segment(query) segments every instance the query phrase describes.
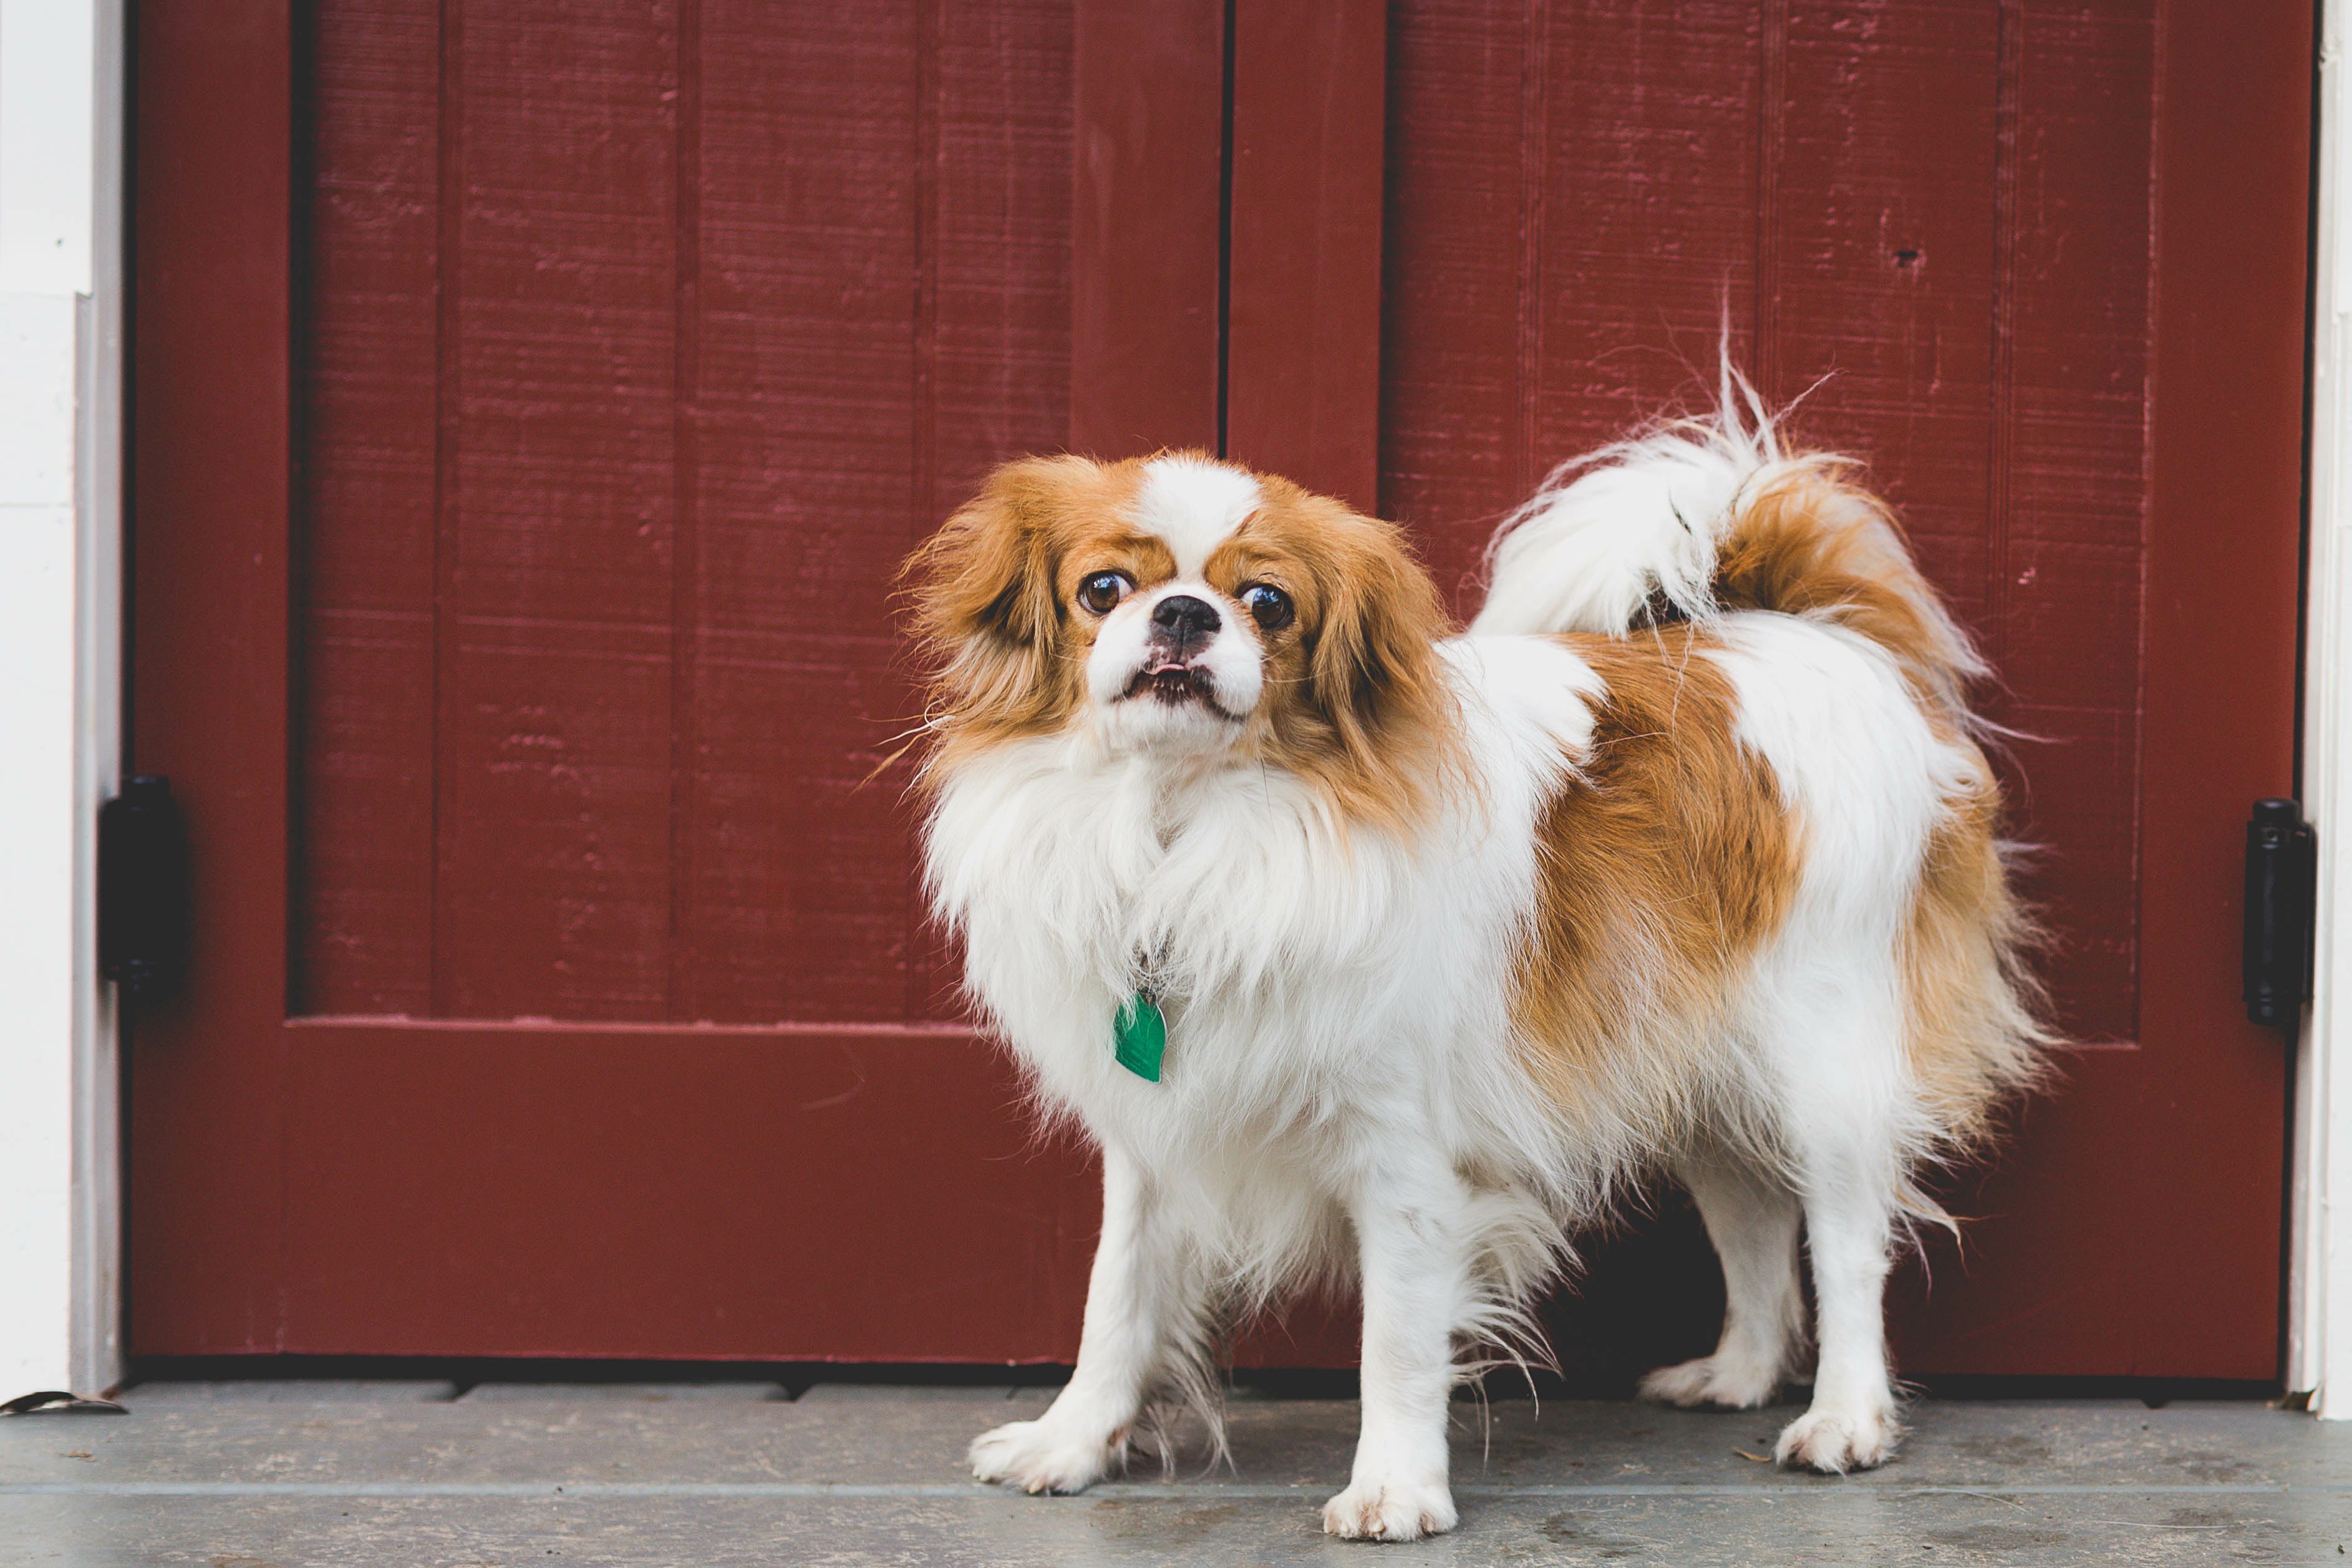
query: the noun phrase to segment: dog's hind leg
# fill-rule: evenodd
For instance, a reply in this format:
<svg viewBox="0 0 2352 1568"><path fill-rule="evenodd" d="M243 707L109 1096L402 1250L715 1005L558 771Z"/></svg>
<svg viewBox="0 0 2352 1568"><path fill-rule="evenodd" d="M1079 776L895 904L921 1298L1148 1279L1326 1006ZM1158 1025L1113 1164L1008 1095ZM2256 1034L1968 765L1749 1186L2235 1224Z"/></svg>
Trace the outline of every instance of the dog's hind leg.
<svg viewBox="0 0 2352 1568"><path fill-rule="evenodd" d="M1783 1134L1801 1194L1817 1307L1818 1359L1812 1404L1780 1434L1775 1456L1784 1464L1832 1473L1875 1467L1891 1456L1899 1432L1885 1331L1884 1302L1906 1153L1904 1138L1909 1090L1899 1056L1902 1021L1893 984L1871 985L1865 963L1849 963L1840 973L1817 974L1802 1031L1785 1029L1779 1056L1789 1084L1782 1110Z"/></svg>
<svg viewBox="0 0 2352 1568"><path fill-rule="evenodd" d="M1207 1279L1195 1251L1171 1220L1144 1171L1120 1151L1105 1146L1103 1228L1091 1271L1078 1358L1072 1377L1043 1417L997 1427L972 1442L969 1460L978 1479L1007 1482L1031 1492L1076 1492L1123 1466L1133 1430L1148 1404L1195 1353L1206 1326Z"/></svg>
<svg viewBox="0 0 2352 1568"><path fill-rule="evenodd" d="M1644 1398L1685 1406L1747 1409L1769 1403L1788 1371L1803 1332L1803 1305L1799 1275L1800 1201L1784 1179L1726 1151L1712 1151L1678 1161L1675 1173L1696 1201L1722 1267L1727 1301L1721 1337L1713 1354L1654 1371L1643 1379L1639 1390Z"/></svg>

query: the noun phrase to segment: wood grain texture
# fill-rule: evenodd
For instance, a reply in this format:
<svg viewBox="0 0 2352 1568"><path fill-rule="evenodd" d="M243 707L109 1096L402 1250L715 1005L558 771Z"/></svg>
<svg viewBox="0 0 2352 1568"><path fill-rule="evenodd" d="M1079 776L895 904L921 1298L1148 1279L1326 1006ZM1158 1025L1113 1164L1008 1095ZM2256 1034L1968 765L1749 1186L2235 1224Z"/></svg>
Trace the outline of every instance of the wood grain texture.
<svg viewBox="0 0 2352 1568"><path fill-rule="evenodd" d="M1523 353L1539 343L1531 446L1518 466L1537 477L1566 455L1592 447L1655 416L1670 402L1686 405L1711 394L1717 342L1727 323L1735 356L1752 358L1751 296L1758 195L1758 6L1731 2L1670 7L1621 4L1550 7L1545 74L1552 153L1542 166L1540 273L1530 280L1540 327Z"/></svg>
<svg viewBox="0 0 2352 1568"><path fill-rule="evenodd" d="M1370 510L1378 506L1380 331L1386 21L1386 0L1239 0L1234 9L1224 452L1238 460Z"/></svg>
<svg viewBox="0 0 2352 1568"><path fill-rule="evenodd" d="M296 1005L319 1010L426 1015L432 1012L436 493L440 0L321 5L305 42L310 173L300 409L309 458L301 466L300 701Z"/></svg>
<svg viewBox="0 0 2352 1568"><path fill-rule="evenodd" d="M1991 701L1996 718L2042 738L2011 746L2006 763L2022 837L2049 846L2032 883L2055 940L2044 962L2075 1037L2144 1047L2137 974L2139 697L2151 289L2148 222L2156 33L2152 5L2089 17L2070 7L2011 4L2000 15L2005 79L1996 200L2002 251L1996 255L1990 479L1975 623L2003 679ZM1993 1216L1972 1229L1966 1268L1982 1288L1929 1292L1915 1275L1896 1324L1906 1349L1963 1371L2140 1365L2134 1335L2101 1322L2096 1304L2112 1292L2134 1293L2156 1246L2134 1226L2099 1218L2137 1213L2147 1192L2146 1160L2116 1152L2144 1134L2145 1050L2086 1051L2068 1063L2065 1091L2031 1111L2016 1150L1955 1200L1961 1212ZM2269 1329L2240 1322L2241 1340L2205 1364L2267 1368ZM1930 1265L1948 1276L1963 1260L1939 1243Z"/></svg>
<svg viewBox="0 0 2352 1568"><path fill-rule="evenodd" d="M903 552L996 461L1065 443L1068 411L1073 26L1067 3L914 4L831 13L692 0L653 11L555 4L536 13L445 0L341 0L322 9L310 48L311 184L303 415L320 448L306 471L299 1009L316 1012L734 1022L954 1016L953 972L916 898L903 763L870 779L916 711L896 650L892 575Z"/></svg>
<svg viewBox="0 0 2352 1568"><path fill-rule="evenodd" d="M1066 1137L1043 1141L1017 1106L1021 1090L1002 1058L956 1027L688 1028L436 1024L320 1018L289 1025L289 1247L301 1260L286 1300L287 1344L311 1352L522 1355L993 1362L1066 1361L1076 1340L1097 1212L1091 1163ZM396 1141L410 1156L386 1162L377 1151Z"/></svg>
<svg viewBox="0 0 2352 1568"><path fill-rule="evenodd" d="M2074 768L2021 747L2042 836L2078 858L2049 880L2061 968L2128 977L2133 1048L2083 1053L2064 1093L2032 1114L2018 1154L1968 1196L1971 1209L1999 1216L1973 1233L1969 1269L1990 1288L1910 1303L1897 1321L1959 1370L2172 1372L2269 1379L2276 1375L2285 1055L2278 1036L2245 1023L2221 963L2239 919L2238 839L2226 830L2254 798L2291 787L2301 405L2308 99L2256 87L2307 75L2312 34L2284 11L2249 29L2219 6L2118 7L2089 18L2069 6L2021 6L2019 256L2005 651L2032 728L2081 737ZM2125 131L2146 125L2158 181L2139 208L2121 182L2143 154ZM2126 665L2083 634L2105 623L2137 627L2138 658ZM2128 244L2127 218L2146 213L2153 265Z"/></svg>
<svg viewBox="0 0 2352 1568"><path fill-rule="evenodd" d="M167 1005L129 1019L127 1280L130 1348L169 1343L194 1352L282 1349L284 1063L278 1024L288 1003L291 371L290 355L293 24L285 5L191 1L140 7L135 37L134 335L132 343L130 737L126 769L170 775L188 816L193 879L202 900L186 988Z"/></svg>
<svg viewBox="0 0 2352 1568"><path fill-rule="evenodd" d="M1069 443L1076 451L1114 459L1175 447L1217 451L1220 446L1225 6L1221 0L1076 0L1074 11L1074 176L1071 292L1072 367Z"/></svg>
<svg viewBox="0 0 2352 1568"><path fill-rule="evenodd" d="M2141 647L2140 607L2152 291L2145 233L2152 199L2141 168L2149 157L2156 95L2146 88L2157 55L2155 5L2111 6L2088 16L2076 8L2036 4L2015 5L2007 17L2018 68L2013 142L2014 209L1996 348L2008 350L1984 595L1983 637L2004 679L1994 716L2048 742L2019 744L2021 837L2063 848L2038 875L2033 889L2059 941L2053 961L2068 977L2063 1021L2077 1038L2120 1041L2138 1038L2137 782L2141 692L2137 658L2117 657L2122 643Z"/></svg>
<svg viewBox="0 0 2352 1568"><path fill-rule="evenodd" d="M444 213L455 220L444 278L435 1004L447 1016L657 1018L666 1015L668 972L676 227L676 5L540 3L462 7L462 25L445 35Z"/></svg>
<svg viewBox="0 0 2352 1568"><path fill-rule="evenodd" d="M2137 1321L2131 1353L2141 1366L2182 1359L2275 1369L2287 1051L2277 1033L2247 1024L2233 988L2211 984L2212 954L2231 952L2242 918L2240 824L2252 799L2292 793L2298 647L2294 626L2299 572L2311 97L2277 85L2311 80L2314 40L2308 16L2285 7L2256 24L2221 6L2173 4L2160 13L2155 253L2140 763L2140 1038L2150 1063L2139 1088L2150 1177L2129 1213L2156 1212L2179 1242L2168 1263L2185 1287ZM2243 1168L2219 1181L2177 1152L2213 1145L2225 1140Z"/></svg>
<svg viewBox="0 0 2352 1568"><path fill-rule="evenodd" d="M892 669L891 574L910 539L917 410L917 37L913 6L789 10L705 1L702 45L700 385L696 389L700 550L696 586L693 795L678 804L690 857L681 926L694 950L675 1017L895 1019L904 1013L908 837L893 787L861 789L906 702Z"/></svg>
<svg viewBox="0 0 2352 1568"><path fill-rule="evenodd" d="M1520 76L1525 63L1528 7L1497 0L1391 1L1387 171L1389 203L1384 223L1381 493L1382 512L1414 526L1440 586L1461 610L1477 603L1473 578L1483 545L1473 539L1524 497L1514 384L1521 291Z"/></svg>

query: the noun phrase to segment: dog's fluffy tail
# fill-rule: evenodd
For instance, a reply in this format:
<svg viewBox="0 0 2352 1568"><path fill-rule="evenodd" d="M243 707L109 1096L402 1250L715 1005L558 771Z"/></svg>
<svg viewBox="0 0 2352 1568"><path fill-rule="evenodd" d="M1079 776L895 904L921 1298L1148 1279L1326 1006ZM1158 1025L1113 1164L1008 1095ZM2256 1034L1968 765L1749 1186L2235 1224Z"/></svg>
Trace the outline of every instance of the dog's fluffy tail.
<svg viewBox="0 0 2352 1568"><path fill-rule="evenodd" d="M1489 551L1489 590L1471 629L1484 633L1624 633L1664 622L1700 623L1739 610L1775 610L1843 624L1893 652L1917 687L1962 727L1971 727L1965 689L1985 668L1967 637L1918 570L1887 507L1853 479L1859 465L1832 454L1788 451L1755 390L1726 364L1716 411L1706 417L1677 420L1563 465L1500 529Z"/></svg>

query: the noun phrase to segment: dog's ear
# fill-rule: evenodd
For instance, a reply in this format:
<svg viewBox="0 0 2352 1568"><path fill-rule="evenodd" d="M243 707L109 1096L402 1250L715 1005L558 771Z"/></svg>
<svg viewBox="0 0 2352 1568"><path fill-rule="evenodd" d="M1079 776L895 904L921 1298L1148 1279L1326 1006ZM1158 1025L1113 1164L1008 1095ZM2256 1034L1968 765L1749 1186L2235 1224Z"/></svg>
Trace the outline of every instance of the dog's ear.
<svg viewBox="0 0 2352 1568"><path fill-rule="evenodd" d="M1395 526L1336 506L1318 532L1328 563L1318 575L1320 609L1311 633L1308 699L1336 743L1342 769L1367 785L1381 780L1366 798L1388 800L1402 816L1411 814L1455 730L1453 699L1434 645L1454 628L1433 585Z"/></svg>
<svg viewBox="0 0 2352 1568"><path fill-rule="evenodd" d="M975 497L910 555L901 572L912 601L912 631L925 657L934 710L952 727L994 729L1019 725L1048 712L1063 694L1055 647L1061 613L1055 587L1058 503L1076 479L1096 470L1085 458L1024 458L996 468Z"/></svg>

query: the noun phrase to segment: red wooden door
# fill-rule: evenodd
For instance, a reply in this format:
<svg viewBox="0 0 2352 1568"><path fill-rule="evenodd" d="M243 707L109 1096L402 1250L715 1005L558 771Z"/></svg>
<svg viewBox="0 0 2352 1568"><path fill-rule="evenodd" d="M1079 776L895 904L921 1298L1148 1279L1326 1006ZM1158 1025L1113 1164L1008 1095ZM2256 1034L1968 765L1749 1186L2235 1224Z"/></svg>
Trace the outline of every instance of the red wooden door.
<svg viewBox="0 0 2352 1568"><path fill-rule="evenodd" d="M2272 1377L2276 1359L2284 1048L2236 1015L2235 851L2246 804L2292 784L2310 17L2208 0L1497 4L936 0L782 7L735 0L337 0L314 7L152 0L139 17L134 756L188 800L202 910L191 987L133 1031L131 1336L137 1352L1066 1360L1096 1215L1080 1153L1032 1147L1011 1075L961 1025L949 956L921 921L895 739L914 718L892 626L893 565L990 463L1023 450L1209 445L1383 508L1420 531L1447 587L1465 586L1486 531L1551 462L1691 392L1727 310L1737 353L1780 398L1806 391L1802 432L1866 457L2003 672L2027 834L2051 847L2036 884L2058 934L2048 973L2082 1052L1969 1209L1986 1217L1900 1316L1906 1370ZM1648 1303L1689 1258L1591 1283Z"/></svg>

